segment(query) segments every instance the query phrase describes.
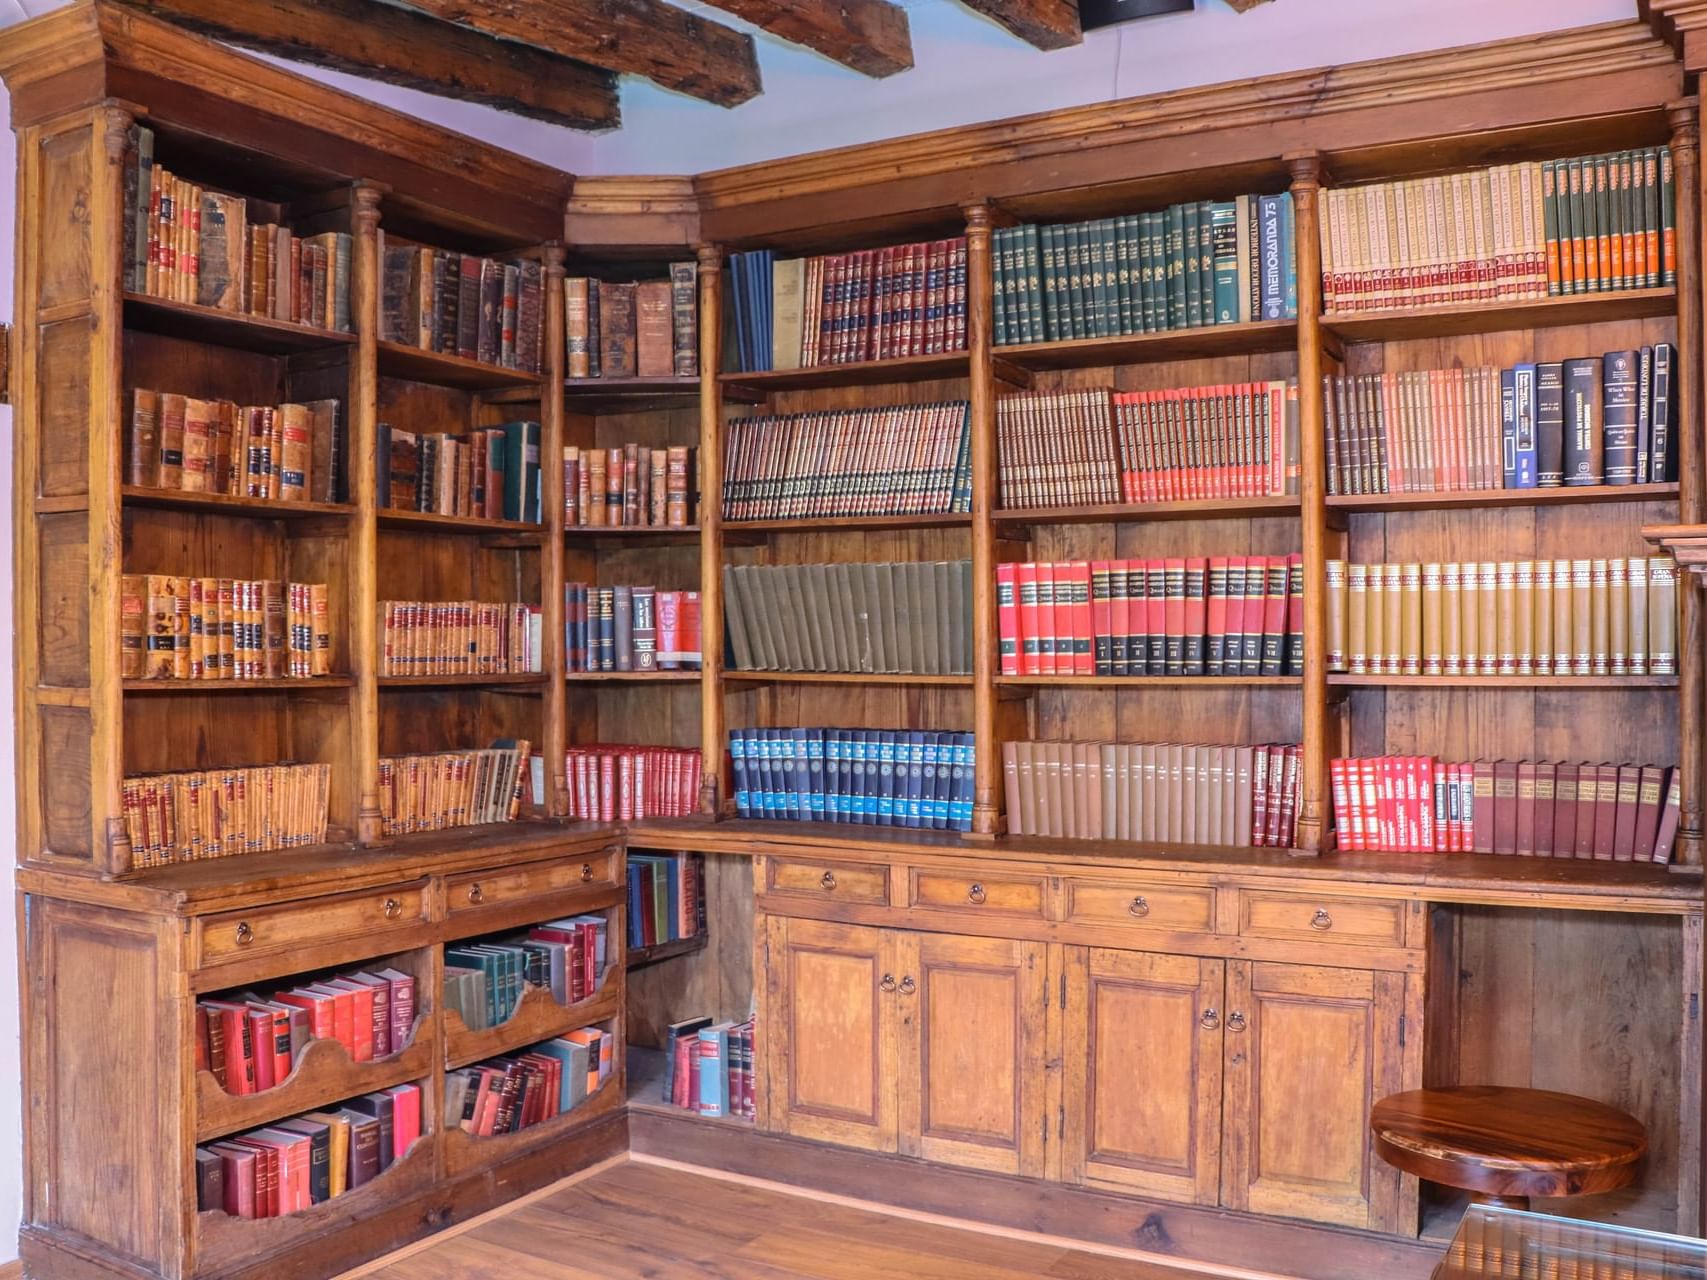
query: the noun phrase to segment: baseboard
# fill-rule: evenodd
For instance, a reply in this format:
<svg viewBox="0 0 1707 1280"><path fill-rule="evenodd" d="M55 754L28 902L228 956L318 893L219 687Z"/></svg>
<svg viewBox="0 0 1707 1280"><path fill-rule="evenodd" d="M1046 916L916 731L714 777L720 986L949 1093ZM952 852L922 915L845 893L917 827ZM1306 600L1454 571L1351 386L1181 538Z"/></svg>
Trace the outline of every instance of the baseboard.
<svg viewBox="0 0 1707 1280"><path fill-rule="evenodd" d="M1440 1259L1441 1247L1379 1234L1154 1200L946 1166L907 1157L870 1153L633 1108L629 1112L630 1150L637 1154L907 1210L1136 1252L1156 1259L1307 1280L1428 1280Z"/></svg>

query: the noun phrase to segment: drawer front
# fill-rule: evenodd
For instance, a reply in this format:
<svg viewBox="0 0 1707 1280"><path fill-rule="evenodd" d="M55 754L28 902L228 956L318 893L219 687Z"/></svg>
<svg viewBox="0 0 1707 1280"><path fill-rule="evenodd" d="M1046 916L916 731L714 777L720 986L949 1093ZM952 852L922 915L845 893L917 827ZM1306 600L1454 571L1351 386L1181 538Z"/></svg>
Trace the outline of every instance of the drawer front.
<svg viewBox="0 0 1707 1280"><path fill-rule="evenodd" d="M771 857L766 862L766 892L770 894L865 904L887 905L889 900L889 868L883 864L852 862L819 862Z"/></svg>
<svg viewBox="0 0 1707 1280"><path fill-rule="evenodd" d="M1065 920L1083 925L1126 926L1175 931L1212 932L1214 921L1214 890L1207 886L1185 886L1162 883L1069 879L1066 884Z"/></svg>
<svg viewBox="0 0 1707 1280"><path fill-rule="evenodd" d="M200 921L200 964L214 965L250 956L349 940L413 928L428 921L430 907L425 882L419 881L348 894L209 916Z"/></svg>
<svg viewBox="0 0 1707 1280"><path fill-rule="evenodd" d="M957 910L972 914L980 913L1037 918L1045 917L1045 883L1043 878L998 874L994 875L913 868L910 873L909 906Z"/></svg>
<svg viewBox="0 0 1707 1280"><path fill-rule="evenodd" d="M1404 946L1404 904L1395 901L1374 899L1334 898L1247 890L1241 894L1240 933L1248 936L1339 944L1395 947Z"/></svg>
<svg viewBox="0 0 1707 1280"><path fill-rule="evenodd" d="M613 850L588 855L496 868L486 872L465 874L447 879L447 912L453 920L460 915L533 901L545 896L583 887L609 888L614 884L616 855Z"/></svg>

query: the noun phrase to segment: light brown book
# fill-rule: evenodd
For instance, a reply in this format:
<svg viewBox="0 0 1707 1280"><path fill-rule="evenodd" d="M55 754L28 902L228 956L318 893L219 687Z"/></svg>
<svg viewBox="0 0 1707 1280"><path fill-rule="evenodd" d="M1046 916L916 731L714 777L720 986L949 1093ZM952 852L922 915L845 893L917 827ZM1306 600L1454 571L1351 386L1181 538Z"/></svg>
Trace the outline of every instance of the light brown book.
<svg viewBox="0 0 1707 1280"><path fill-rule="evenodd" d="M1524 676L1535 675L1535 643L1534 628L1535 608L1534 573L1535 565L1533 561L1520 561L1515 564L1514 572L1513 623L1513 647L1515 658L1515 673Z"/></svg>
<svg viewBox="0 0 1707 1280"><path fill-rule="evenodd" d="M135 388L132 394L132 411L126 441L126 484L154 487L160 483L160 392L151 389Z"/></svg>
<svg viewBox="0 0 1707 1280"><path fill-rule="evenodd" d="M190 578L175 575L171 579L170 596L172 605L173 677L177 679L186 679L190 677L191 640L190 631Z"/></svg>
<svg viewBox="0 0 1707 1280"><path fill-rule="evenodd" d="M1351 562L1346 569L1347 590L1346 595L1346 648L1347 670L1354 674L1366 674L1370 672L1369 653L1368 565Z"/></svg>
<svg viewBox="0 0 1707 1280"><path fill-rule="evenodd" d="M1571 580L1570 605L1572 664L1570 674L1580 676L1591 675L1593 655L1593 607L1591 590L1592 574L1592 561L1584 559L1571 561Z"/></svg>
<svg viewBox="0 0 1707 1280"><path fill-rule="evenodd" d="M1461 569L1457 563L1444 563L1440 566L1441 586L1441 600L1439 649L1441 653L1442 675L1457 676L1463 674Z"/></svg>
<svg viewBox="0 0 1707 1280"><path fill-rule="evenodd" d="M1383 668L1386 674L1403 674L1405 670L1405 628L1406 602L1403 578L1404 566L1396 562L1382 565L1384 606L1385 612L1382 633L1385 654ZM1420 583L1419 579L1418 600L1418 613L1420 622Z"/></svg>
<svg viewBox="0 0 1707 1280"><path fill-rule="evenodd" d="M1367 566L1366 603L1366 641L1368 674L1385 674L1387 645L1385 640L1386 612L1386 584L1384 566L1378 563Z"/></svg>
<svg viewBox="0 0 1707 1280"><path fill-rule="evenodd" d="M1606 593L1608 605L1608 655L1607 674L1615 676L1629 675L1629 596L1627 580L1627 560L1623 558L1611 558L1606 563Z"/></svg>
<svg viewBox="0 0 1707 1280"><path fill-rule="evenodd" d="M1431 676L1443 675L1444 669L1442 626L1443 621L1442 580L1442 566L1438 563L1426 563L1421 566L1422 617L1421 622L1421 674Z"/></svg>
<svg viewBox="0 0 1707 1280"><path fill-rule="evenodd" d="M1255 750L1248 746L1240 746L1235 753L1235 785L1236 802L1234 830L1229 834L1228 843L1241 847L1251 845L1254 799L1254 772Z"/></svg>
<svg viewBox="0 0 1707 1280"><path fill-rule="evenodd" d="M147 673L147 664L149 625L149 580L146 575L122 574L120 580L120 621L121 679L143 678Z"/></svg>
<svg viewBox="0 0 1707 1280"><path fill-rule="evenodd" d="M280 456L278 498L287 501L307 501L312 483L312 413L306 404L287 403L280 406L277 415ZM441 474L452 469L440 467Z"/></svg>
<svg viewBox="0 0 1707 1280"><path fill-rule="evenodd" d="M1552 566L1550 561L1538 560L1532 563L1533 604L1532 611L1532 649L1535 674L1541 676L1553 674L1553 634L1554 612Z"/></svg>
<svg viewBox="0 0 1707 1280"><path fill-rule="evenodd" d="M1462 655L1462 674L1467 676L1479 674L1482 646L1481 623L1482 615L1479 565L1474 561L1459 564L1460 644Z"/></svg>
<svg viewBox="0 0 1707 1280"><path fill-rule="evenodd" d="M566 373L569 378L586 378L591 376L591 363L589 295L589 280L583 276L564 279L565 332L566 342Z"/></svg>
<svg viewBox="0 0 1707 1280"><path fill-rule="evenodd" d="M1503 676L1515 675L1517 671L1516 576L1516 562L1498 562L1496 573L1495 614L1496 619L1495 674Z"/></svg>
<svg viewBox="0 0 1707 1280"><path fill-rule="evenodd" d="M671 284L668 280L640 282L635 287L636 339L636 372L639 377L670 377L674 375L674 338Z"/></svg>
<svg viewBox="0 0 1707 1280"><path fill-rule="evenodd" d="M1677 608L1676 565L1670 556L1648 557L1648 672L1654 675L1675 675L1677 671Z"/></svg>
<svg viewBox="0 0 1707 1280"><path fill-rule="evenodd" d="M1647 561L1645 557L1631 557L1624 561L1626 628L1626 654L1627 672L1631 675L1646 675L1649 671L1648 638L1649 612Z"/></svg>
<svg viewBox="0 0 1707 1280"><path fill-rule="evenodd" d="M1597 558L1590 561L1590 647L1591 661L1589 674L1599 676L1608 675L1610 668L1610 595L1608 583L1608 560Z"/></svg>
<svg viewBox="0 0 1707 1280"><path fill-rule="evenodd" d="M1138 748L1136 835L1139 840L1154 842L1157 838L1159 806L1166 801L1158 798L1156 748L1153 743L1143 743Z"/></svg>
<svg viewBox="0 0 1707 1280"><path fill-rule="evenodd" d="M1327 647L1327 663L1329 671L1346 671L1348 663L1347 599L1346 562L1342 560L1328 560L1325 565L1326 613L1328 642Z"/></svg>
<svg viewBox="0 0 1707 1280"><path fill-rule="evenodd" d="M246 293L246 276L248 265L247 209L244 199L216 192L202 191L199 204L200 224L196 302L200 305L230 311L241 311Z"/></svg>
<svg viewBox="0 0 1707 1280"><path fill-rule="evenodd" d="M772 266L773 322L772 333L772 370L788 370L800 368L802 362L803 332L806 303L805 290L806 260L796 258L775 260Z"/></svg>
<svg viewBox="0 0 1707 1280"><path fill-rule="evenodd" d="M1423 631L1423 566L1418 563L1405 563L1399 566L1401 583L1399 641L1400 673L1406 675L1422 675L1424 654Z"/></svg>
<svg viewBox="0 0 1707 1280"><path fill-rule="evenodd" d="M1575 654L1574 646L1576 637L1573 624L1574 588L1574 565L1571 560L1552 560L1553 636L1552 674L1558 677L1573 674Z"/></svg>
<svg viewBox="0 0 1707 1280"><path fill-rule="evenodd" d="M187 397L174 393L162 393L159 402L159 415L160 450L157 486L164 489L178 490L183 488L183 469Z"/></svg>
<svg viewBox="0 0 1707 1280"><path fill-rule="evenodd" d="M1017 796L1017 805L1011 797L1009 803L1009 831L1022 835L1039 835L1038 814L1039 799L1034 772L1034 744L1027 742L1009 743L1014 749Z"/></svg>
<svg viewBox="0 0 1707 1280"><path fill-rule="evenodd" d="M1496 562L1480 562L1477 566L1478 592L1478 628L1479 648L1478 673L1482 675L1498 675L1500 634L1498 577L1499 567Z"/></svg>
<svg viewBox="0 0 1707 1280"><path fill-rule="evenodd" d="M327 585L323 583L310 584L310 598L313 621L313 635L312 674L318 676L331 674L331 644L328 591Z"/></svg>

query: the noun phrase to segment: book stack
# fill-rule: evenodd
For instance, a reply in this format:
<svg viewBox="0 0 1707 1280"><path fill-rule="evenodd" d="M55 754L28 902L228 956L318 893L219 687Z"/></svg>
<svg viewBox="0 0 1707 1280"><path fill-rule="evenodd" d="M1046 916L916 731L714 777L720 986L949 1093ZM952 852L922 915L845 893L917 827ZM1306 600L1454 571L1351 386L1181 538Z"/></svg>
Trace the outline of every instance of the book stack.
<svg viewBox="0 0 1707 1280"><path fill-rule="evenodd" d="M495 604L472 601L433 602L384 600L380 602L382 655L379 674L383 677L511 674L541 672L540 607L521 603Z"/></svg>
<svg viewBox="0 0 1707 1280"><path fill-rule="evenodd" d="M1675 194L1670 149L1657 147L1553 161L1518 163L1454 174L1323 191L1321 230L1324 309L1341 313L1648 288L1676 283Z"/></svg>
<svg viewBox="0 0 1707 1280"><path fill-rule="evenodd" d="M1008 827L1010 834L1075 839L1110 839L1241 846L1293 847L1298 810L1302 748L1297 744L1262 744L1254 746L1093 742L1009 741L1003 743L1003 768Z"/></svg>
<svg viewBox="0 0 1707 1280"><path fill-rule="evenodd" d="M547 988L558 1003L567 1005L596 995L605 972L608 924L605 916L588 914L549 922L520 935L446 946L443 990L446 1010L454 1010L468 1030L485 1030L510 1020L529 987Z"/></svg>
<svg viewBox="0 0 1707 1280"><path fill-rule="evenodd" d="M973 734L961 732L820 728L733 729L729 732L738 816L760 819L850 823L928 830L970 831L972 818Z"/></svg>
<svg viewBox="0 0 1707 1280"><path fill-rule="evenodd" d="M698 371L698 326L697 263L686 261L670 264L670 279L629 283L602 282L588 277L571 277L564 280L565 329L568 379L697 377Z"/></svg>
<svg viewBox="0 0 1707 1280"><path fill-rule="evenodd" d="M121 789L121 805L134 864L138 868L320 844L325 842L330 768L323 764L282 764L127 776Z"/></svg>
<svg viewBox="0 0 1707 1280"><path fill-rule="evenodd" d="M729 424L723 502L725 521L970 512L970 405L958 401L938 404L828 411L737 419Z"/></svg>
<svg viewBox="0 0 1707 1280"><path fill-rule="evenodd" d="M998 403L998 481L1003 507L1020 508L1238 498L1299 493L1300 464L1297 386L1295 380L1115 394L1106 389L1032 392L1003 396Z"/></svg>
<svg viewBox="0 0 1707 1280"><path fill-rule="evenodd" d="M1596 356L1495 368L1453 369L1323 377L1329 494L1361 494L1543 488L1666 482L1677 480L1677 348L1668 342Z"/></svg>
<svg viewBox="0 0 1707 1280"><path fill-rule="evenodd" d="M136 387L125 447L125 481L129 485L168 490L297 502L348 502L341 403L333 399L273 406L241 406L226 400L206 400Z"/></svg>
<svg viewBox="0 0 1707 1280"><path fill-rule="evenodd" d="M1154 676L1296 676L1304 671L1302 554L1009 564L997 565L996 582L999 655L1003 675Z"/></svg>
<svg viewBox="0 0 1707 1280"><path fill-rule="evenodd" d="M971 674L971 563L963 561L926 563L870 563L724 567L724 593L735 670L911 673L938 675Z"/></svg>
<svg viewBox="0 0 1707 1280"><path fill-rule="evenodd" d="M597 1091L614 1072L615 1036L608 1028L588 1027L534 1045L517 1054L501 1056L445 1073L445 1113L450 1123L479 1138L520 1131L570 1111Z"/></svg>
<svg viewBox="0 0 1707 1280"><path fill-rule="evenodd" d="M1405 852L1466 852L1598 860L1670 862L1680 816L1681 772L1675 767L1617 764L1488 761L1453 763L1426 756L1390 756L1374 758L1343 758L1330 761L1330 779L1339 845L1342 849Z"/></svg>
<svg viewBox="0 0 1707 1280"><path fill-rule="evenodd" d="M1627 558L1454 563L1363 564L1329 561L1326 566L1329 670L1361 675L1483 676L1667 676L1677 674L1677 565L1669 556Z"/></svg>
<svg viewBox="0 0 1707 1280"><path fill-rule="evenodd" d="M505 262L422 246L385 244L382 231L380 340L533 374L542 372L544 276L540 262L528 259Z"/></svg>
<svg viewBox="0 0 1707 1280"><path fill-rule="evenodd" d="M755 1118L755 1017L750 1017L741 1023L719 1022L704 1016L673 1023L668 1027L665 1045L666 1060L661 1101L705 1117Z"/></svg>
<svg viewBox="0 0 1707 1280"><path fill-rule="evenodd" d="M538 523L540 519L539 422L519 421L462 433L412 433L382 423L377 426L376 503L382 509Z"/></svg>
<svg viewBox="0 0 1707 1280"><path fill-rule="evenodd" d="M285 226L251 223L245 198L203 188L176 176L154 161L155 136L151 128L131 126L124 171L123 249L125 288L130 292L342 332L352 331L348 301L351 237L341 231L298 238Z"/></svg>
<svg viewBox="0 0 1707 1280"><path fill-rule="evenodd" d="M681 852L664 854L630 853L627 858L627 880L628 898L627 933L629 949L635 950L702 935L706 929L704 862L702 854Z"/></svg>
<svg viewBox="0 0 1707 1280"><path fill-rule="evenodd" d="M331 640L327 584L125 573L121 577L120 606L121 676L127 679L244 680L315 677L330 674Z"/></svg>
<svg viewBox="0 0 1707 1280"><path fill-rule="evenodd" d="M261 1092L285 1083L310 1040L337 1040L356 1063L382 1060L406 1048L413 1032L415 1012L415 976L388 967L375 973L360 971L338 975L262 995L251 993L197 1001L195 1019L196 1067L208 1071L227 1093L240 1096Z"/></svg>
<svg viewBox="0 0 1707 1280"><path fill-rule="evenodd" d="M658 448L632 443L604 448L565 446L562 452L566 526L653 527L687 527L697 519L696 449L685 446Z"/></svg>
<svg viewBox="0 0 1707 1280"><path fill-rule="evenodd" d="M1127 335L1209 325L1296 318L1297 280L1292 197L1285 191L1277 195L1242 195L1233 200L1188 202L1154 212L1044 226L1029 224L997 230L993 238L996 343L1012 344Z"/></svg>
<svg viewBox="0 0 1707 1280"><path fill-rule="evenodd" d="M531 779L528 742L500 743L491 748L381 757L379 775L382 834L401 835L515 820Z"/></svg>
<svg viewBox="0 0 1707 1280"><path fill-rule="evenodd" d="M743 371L781 370L960 351L966 348L966 240L957 238L800 259L777 259L771 250L730 255L730 272L738 367Z"/></svg>
<svg viewBox="0 0 1707 1280"><path fill-rule="evenodd" d="M346 1100L338 1110L306 1113L196 1147L197 1200L200 1211L220 1211L243 1218L274 1218L302 1211L365 1185L407 1154L422 1135L422 1094L417 1084L402 1084Z"/></svg>
<svg viewBox="0 0 1707 1280"><path fill-rule="evenodd" d="M701 782L701 754L698 750L630 745L594 745L570 746L566 757L571 819L600 822L628 821L638 819L689 816L697 812Z"/></svg>
<svg viewBox="0 0 1707 1280"><path fill-rule="evenodd" d="M568 582L565 586L565 668L569 673L624 671L642 672L698 669L701 662L700 595L697 591L661 591L652 585L600 587Z"/></svg>

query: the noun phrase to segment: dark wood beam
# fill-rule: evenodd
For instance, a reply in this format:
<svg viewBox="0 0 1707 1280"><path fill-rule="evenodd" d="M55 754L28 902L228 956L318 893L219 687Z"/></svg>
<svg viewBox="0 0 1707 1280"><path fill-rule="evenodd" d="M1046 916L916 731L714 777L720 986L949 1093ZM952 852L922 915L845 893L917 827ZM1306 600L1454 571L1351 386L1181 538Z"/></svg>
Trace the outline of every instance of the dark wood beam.
<svg viewBox="0 0 1707 1280"><path fill-rule="evenodd" d="M161 0L123 0L127 4L167 21L251 50L446 97L475 102L515 114L577 129L612 129L621 123L616 78L612 72L529 46L492 37L374 0Z"/></svg>
<svg viewBox="0 0 1707 1280"><path fill-rule="evenodd" d="M1072 46L1083 42L1077 0L962 0L967 7L990 18L1017 36L1040 49L1049 50Z"/></svg>
<svg viewBox="0 0 1707 1280"><path fill-rule="evenodd" d="M732 106L756 96L762 89L753 38L721 24L702 19L659 0L472 0L410 0L412 6L434 17L619 72L640 75L664 87L719 105Z"/></svg>
<svg viewBox="0 0 1707 1280"><path fill-rule="evenodd" d="M885 0L709 0L716 7L752 23L781 38L809 48L869 76L881 78L914 66L909 25L905 10Z"/></svg>
<svg viewBox="0 0 1707 1280"><path fill-rule="evenodd" d="M1227 4L1237 12L1242 13L1247 12L1262 4L1271 2L1271 0L1226 0Z"/></svg>

